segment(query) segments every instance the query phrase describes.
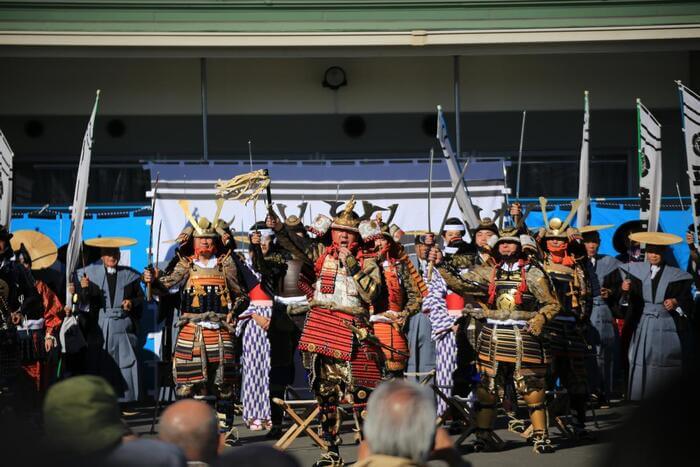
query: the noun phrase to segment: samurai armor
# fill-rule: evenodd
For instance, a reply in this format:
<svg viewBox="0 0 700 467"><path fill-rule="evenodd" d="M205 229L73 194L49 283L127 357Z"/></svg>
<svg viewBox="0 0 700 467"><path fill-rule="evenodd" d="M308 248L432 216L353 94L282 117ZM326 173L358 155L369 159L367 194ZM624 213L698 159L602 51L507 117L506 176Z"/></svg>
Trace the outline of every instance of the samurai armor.
<svg viewBox="0 0 700 467"><path fill-rule="evenodd" d="M547 365L550 361L550 355L548 350L538 338L511 325L503 325L485 324L482 328L478 338L476 351L481 365L493 368L496 362L536 365Z"/></svg>
<svg viewBox="0 0 700 467"><path fill-rule="evenodd" d="M223 272L216 268L200 268L193 266L192 271L182 294L181 311L184 313L196 313L213 312L219 314L224 314L228 313L229 294L227 289Z"/></svg>
<svg viewBox="0 0 700 467"><path fill-rule="evenodd" d="M314 307L308 314L298 346L299 350L318 354L346 361L351 361L354 337L353 332L347 325L354 322L353 315L343 312Z"/></svg>
<svg viewBox="0 0 700 467"><path fill-rule="evenodd" d="M214 364L224 365L224 382L233 382L235 378L235 358L233 338L227 329L223 328L217 329L210 329L187 322L177 335L174 357L175 379L177 384L203 382L207 381L207 364Z"/></svg>
<svg viewBox="0 0 700 467"><path fill-rule="evenodd" d="M408 347L408 343L405 337L398 327L394 323L373 322L374 333L378 340L383 344L405 354L405 356L385 348L381 348L384 354L386 366L389 371L395 371L404 370L407 364L409 351Z"/></svg>
<svg viewBox="0 0 700 467"><path fill-rule="evenodd" d="M11 383L17 375L20 367L20 356L18 338L16 329L12 328L0 328L0 387Z"/></svg>
<svg viewBox="0 0 700 467"><path fill-rule="evenodd" d="M361 343L353 354L351 361L350 360L353 385L356 387L360 386L370 388L376 387L382 379L381 366L380 349L376 346L366 342Z"/></svg>
<svg viewBox="0 0 700 467"><path fill-rule="evenodd" d="M25 364L43 361L46 361L46 353L44 344L45 334L45 329L31 329L27 330L17 330L21 363Z"/></svg>
<svg viewBox="0 0 700 467"><path fill-rule="evenodd" d="M553 356L561 356L573 358L583 358L592 353L585 341L584 336L579 332L575 321L562 320L555 318L546 324L544 328L544 333L546 334L550 351Z"/></svg>

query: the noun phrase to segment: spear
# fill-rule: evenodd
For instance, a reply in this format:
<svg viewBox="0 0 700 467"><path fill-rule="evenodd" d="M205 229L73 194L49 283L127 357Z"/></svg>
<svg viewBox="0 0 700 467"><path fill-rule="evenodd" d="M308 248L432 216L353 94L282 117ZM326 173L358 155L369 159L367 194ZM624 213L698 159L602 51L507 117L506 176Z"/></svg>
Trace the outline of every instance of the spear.
<svg viewBox="0 0 700 467"><path fill-rule="evenodd" d="M153 245L154 221L155 215L157 194L159 182L159 172L158 172L155 179L152 198L149 241L148 256L148 268L153 268ZM150 281L147 285L147 299L149 302L153 299L152 292L152 286Z"/></svg>
<svg viewBox="0 0 700 467"><path fill-rule="evenodd" d="M250 139L248 142L249 161L250 171L252 174L253 170L253 162L252 147L252 143ZM257 232L257 218L256 205L256 201L254 201L253 204L254 220L254 224Z"/></svg>

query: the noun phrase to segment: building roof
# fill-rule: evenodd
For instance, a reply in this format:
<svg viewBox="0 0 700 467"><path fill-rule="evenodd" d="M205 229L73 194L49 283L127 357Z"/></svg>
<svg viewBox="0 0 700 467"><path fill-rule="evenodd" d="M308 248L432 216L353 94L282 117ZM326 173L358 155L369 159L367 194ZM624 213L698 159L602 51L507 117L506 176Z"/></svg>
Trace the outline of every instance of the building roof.
<svg viewBox="0 0 700 467"><path fill-rule="evenodd" d="M26 1L0 0L0 45L50 45L49 36L58 45L200 45L264 46L295 45L406 45L413 46L476 43L522 42L526 37L535 42L568 40L559 33L566 32L569 40L610 40L611 31L622 34L617 39L694 39L700 37L700 2L644 0L433 0L333 0L329 1L311 0L34 0ZM79 38L87 35L98 42L81 44ZM585 31L594 32L590 37L575 35ZM124 42L136 36L140 38L134 43ZM643 32L653 30L653 36Z"/></svg>

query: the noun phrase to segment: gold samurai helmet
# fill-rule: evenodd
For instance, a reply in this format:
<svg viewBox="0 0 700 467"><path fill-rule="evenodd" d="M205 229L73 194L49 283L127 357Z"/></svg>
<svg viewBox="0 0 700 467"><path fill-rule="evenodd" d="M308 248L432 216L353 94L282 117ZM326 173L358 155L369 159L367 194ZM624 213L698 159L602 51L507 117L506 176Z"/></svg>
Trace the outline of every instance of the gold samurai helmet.
<svg viewBox="0 0 700 467"><path fill-rule="evenodd" d="M577 199L571 202L571 209L565 220L563 222L560 218L554 217L548 220L547 209L547 199L541 196L539 199L543 217L543 221L545 225L545 232L544 239L567 238L567 230L582 201Z"/></svg>
<svg viewBox="0 0 700 467"><path fill-rule="evenodd" d="M330 227L333 228L358 232L358 227L361 220L358 214L354 212L355 203L354 194L346 204L346 205L343 211L338 216L337 212Z"/></svg>
<svg viewBox="0 0 700 467"><path fill-rule="evenodd" d="M221 212L225 199L219 197L216 201L217 209L213 221L209 221L206 217L199 217L199 219L195 219L190 210L188 200L181 200L178 202L186 217L194 229L193 238L217 238L219 235L216 230Z"/></svg>

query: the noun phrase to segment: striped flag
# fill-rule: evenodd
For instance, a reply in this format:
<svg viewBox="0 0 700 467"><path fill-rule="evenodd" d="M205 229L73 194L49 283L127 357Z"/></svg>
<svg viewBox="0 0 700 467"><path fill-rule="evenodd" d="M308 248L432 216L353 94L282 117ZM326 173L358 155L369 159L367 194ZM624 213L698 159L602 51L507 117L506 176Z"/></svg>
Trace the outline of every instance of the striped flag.
<svg viewBox="0 0 700 467"><path fill-rule="evenodd" d="M72 206L71 223L71 227L66 256L66 284L71 284L72 276L78 261L82 242L82 230L85 213L86 202L89 183L89 174L91 162L91 153L93 142L93 131L95 118L99 99L100 91L97 90L94 104L84 137L78 169L75 187L74 198ZM71 298L67 291L67 304L71 303Z"/></svg>
<svg viewBox="0 0 700 467"><path fill-rule="evenodd" d="M454 188L459 182L459 178L462 171L454 151L450 142L450 138L447 134L447 123L445 123L445 117L442 112L442 107L438 105L438 113L437 138L440 143L447 167L450 172L450 178ZM468 226L473 228L479 225L479 216L477 216L471 201L466 183L464 183L455 196L455 200Z"/></svg>
<svg viewBox="0 0 700 467"><path fill-rule="evenodd" d="M679 80L678 83L681 100L681 105L683 128L687 160L690 191L694 229L696 238L700 229L700 115L700 95L687 88Z"/></svg>
<svg viewBox="0 0 700 467"><path fill-rule="evenodd" d="M13 153L2 131L0 129L0 225L5 226L9 231L11 219L12 195L13 173Z"/></svg>
<svg viewBox="0 0 700 467"><path fill-rule="evenodd" d="M590 202L589 185L589 124L590 120L589 107L589 93L585 90L584 97L584 114L583 129L579 173L579 186L578 199L582 201L577 213L577 227L580 228L588 224L588 211Z"/></svg>
<svg viewBox="0 0 700 467"><path fill-rule="evenodd" d="M640 99L637 99L637 112L639 175L640 220L645 221L648 232L656 232L658 227L662 186L661 185L662 178L661 125L658 121L642 103Z"/></svg>
<svg viewBox="0 0 700 467"><path fill-rule="evenodd" d="M461 172L457 158L454 153L448 134L447 128L441 106L437 106L438 113L437 116L437 138L440 143L450 176L453 187L458 184ZM469 197L468 188L463 184L463 189L457 190L455 200L461 211L468 226L473 228L479 225L479 219Z"/></svg>

